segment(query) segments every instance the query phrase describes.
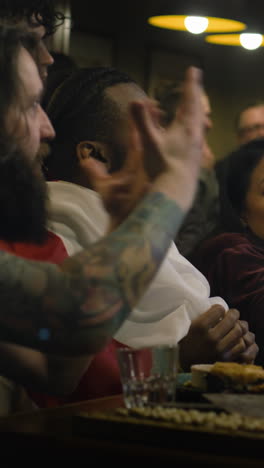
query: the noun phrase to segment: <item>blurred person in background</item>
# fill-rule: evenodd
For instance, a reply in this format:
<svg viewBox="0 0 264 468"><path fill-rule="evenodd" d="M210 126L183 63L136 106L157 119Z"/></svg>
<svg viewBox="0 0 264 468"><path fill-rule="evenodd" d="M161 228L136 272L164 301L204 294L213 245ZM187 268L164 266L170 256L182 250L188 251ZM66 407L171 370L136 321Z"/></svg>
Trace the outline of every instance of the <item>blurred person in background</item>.
<svg viewBox="0 0 264 468"><path fill-rule="evenodd" d="M54 60L47 47L46 42L47 38L52 35L64 20L64 15L56 10L54 0L0 0L0 24L17 26L25 28L28 32L34 32L38 40L37 43L37 51L41 80L46 81L48 74L48 68L53 64Z"/></svg>
<svg viewBox="0 0 264 468"><path fill-rule="evenodd" d="M239 113L236 119L235 125L236 129L236 133L238 145L241 145L247 143L252 140L260 138L264 138L264 101L258 100L260 101L254 101L246 105Z"/></svg>
<svg viewBox="0 0 264 468"><path fill-rule="evenodd" d="M214 168L215 164L215 157L207 141L207 135L213 125L211 114L211 108L208 96L204 90L201 90L201 99L205 114L204 125L204 133L203 154L198 186L195 200L191 209L184 221L176 237L175 242L178 249L183 256L191 260L192 254L203 239L205 239L215 226L217 222L219 214L219 190ZM165 127L169 125L177 112L181 91L181 84L177 84L171 83L157 91L156 97L163 112L163 122Z"/></svg>

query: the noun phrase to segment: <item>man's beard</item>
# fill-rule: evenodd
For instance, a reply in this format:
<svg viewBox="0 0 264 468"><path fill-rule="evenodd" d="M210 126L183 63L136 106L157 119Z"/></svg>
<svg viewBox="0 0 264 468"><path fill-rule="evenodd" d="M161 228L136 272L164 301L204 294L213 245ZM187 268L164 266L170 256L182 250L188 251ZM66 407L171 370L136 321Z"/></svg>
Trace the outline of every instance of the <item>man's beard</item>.
<svg viewBox="0 0 264 468"><path fill-rule="evenodd" d="M47 186L41 170L41 164L38 158L33 162L28 162L25 155L18 151L14 151L4 156L0 154L0 238L4 240L14 242L41 243L45 240L46 234L46 210Z"/></svg>

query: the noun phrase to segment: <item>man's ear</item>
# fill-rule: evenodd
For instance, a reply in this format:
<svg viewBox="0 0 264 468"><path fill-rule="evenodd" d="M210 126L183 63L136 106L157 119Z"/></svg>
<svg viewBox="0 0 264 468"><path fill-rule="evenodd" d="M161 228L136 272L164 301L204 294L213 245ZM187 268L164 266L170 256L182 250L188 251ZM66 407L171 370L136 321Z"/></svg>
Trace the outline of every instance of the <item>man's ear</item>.
<svg viewBox="0 0 264 468"><path fill-rule="evenodd" d="M78 160L94 157L96 153L96 149L93 143L89 141L82 141L77 144L76 151L78 159Z"/></svg>
<svg viewBox="0 0 264 468"><path fill-rule="evenodd" d="M79 161L82 159L89 158L93 158L105 164L106 164L107 168L111 167L110 166L110 161L106 145L102 143L94 141L82 141L77 144L76 150L77 156L77 157Z"/></svg>

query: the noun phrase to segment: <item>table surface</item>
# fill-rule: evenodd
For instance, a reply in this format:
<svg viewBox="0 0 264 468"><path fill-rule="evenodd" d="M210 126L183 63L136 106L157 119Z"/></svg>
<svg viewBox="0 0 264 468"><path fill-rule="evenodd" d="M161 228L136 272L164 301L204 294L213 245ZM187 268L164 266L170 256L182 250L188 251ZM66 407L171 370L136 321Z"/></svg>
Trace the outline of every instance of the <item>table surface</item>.
<svg viewBox="0 0 264 468"><path fill-rule="evenodd" d="M264 447L264 439L258 442L254 437L242 441L238 438L208 434L197 434L187 431L170 431L169 439L165 430L159 429L151 444L151 437L144 437L144 429L137 432L136 428L131 429L139 436L133 440L126 440L125 434L122 438L122 428L118 436L114 436L114 426L108 423L108 427L100 435L100 431L86 435L79 435L74 429L73 421L76 416L84 412L90 414L95 411L106 412L124 406L122 396L118 395L113 397L87 401L55 408L17 414L0 419L1 445L1 457L16 460L19 453L19 461L28 460L33 448L42 459L51 459L59 456L62 462L69 461L71 456L84 456L98 462L122 461L133 462L145 459L154 459L158 461L177 461L177 467L186 465L193 466L235 467L239 468L244 467L251 468L263 466L263 450L258 450L259 446L255 444L261 442Z"/></svg>

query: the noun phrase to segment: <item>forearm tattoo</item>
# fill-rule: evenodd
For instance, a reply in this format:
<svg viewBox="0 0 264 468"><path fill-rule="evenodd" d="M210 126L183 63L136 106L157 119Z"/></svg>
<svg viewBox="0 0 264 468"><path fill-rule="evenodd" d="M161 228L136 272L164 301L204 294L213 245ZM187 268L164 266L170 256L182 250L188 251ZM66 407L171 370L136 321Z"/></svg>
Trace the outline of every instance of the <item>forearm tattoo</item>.
<svg viewBox="0 0 264 468"><path fill-rule="evenodd" d="M71 355L96 352L103 347L116 331L142 296L158 269L183 219L183 214L176 204L160 193L150 193L116 230L87 249L69 258L59 267L46 263L25 260L0 251L0 339L35 348L43 351Z"/></svg>

